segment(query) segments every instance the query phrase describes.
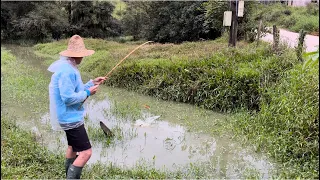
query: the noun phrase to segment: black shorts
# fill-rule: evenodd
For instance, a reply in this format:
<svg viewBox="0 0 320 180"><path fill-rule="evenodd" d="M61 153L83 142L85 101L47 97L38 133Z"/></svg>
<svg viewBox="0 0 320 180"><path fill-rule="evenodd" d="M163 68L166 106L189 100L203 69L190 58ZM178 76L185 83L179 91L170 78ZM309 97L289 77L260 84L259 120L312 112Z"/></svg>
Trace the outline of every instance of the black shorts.
<svg viewBox="0 0 320 180"><path fill-rule="evenodd" d="M88 137L87 133L84 127L84 124L82 124L82 125L78 127L73 129L65 130L67 138L68 144L70 146L72 146L73 150L73 152L79 152L90 149L91 148L91 144Z"/></svg>

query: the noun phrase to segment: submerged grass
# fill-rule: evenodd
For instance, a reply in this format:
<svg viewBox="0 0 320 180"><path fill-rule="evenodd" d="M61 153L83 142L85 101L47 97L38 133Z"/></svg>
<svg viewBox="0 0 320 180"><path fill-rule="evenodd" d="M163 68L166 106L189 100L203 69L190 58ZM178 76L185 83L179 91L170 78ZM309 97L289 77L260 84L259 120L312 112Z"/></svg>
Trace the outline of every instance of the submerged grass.
<svg viewBox="0 0 320 180"><path fill-rule="evenodd" d="M140 105L135 102L130 101L128 102L120 101L118 102L114 101L111 105L111 107L110 112L117 117L123 119L131 120L135 120L140 118L142 117L141 110L141 105Z"/></svg>

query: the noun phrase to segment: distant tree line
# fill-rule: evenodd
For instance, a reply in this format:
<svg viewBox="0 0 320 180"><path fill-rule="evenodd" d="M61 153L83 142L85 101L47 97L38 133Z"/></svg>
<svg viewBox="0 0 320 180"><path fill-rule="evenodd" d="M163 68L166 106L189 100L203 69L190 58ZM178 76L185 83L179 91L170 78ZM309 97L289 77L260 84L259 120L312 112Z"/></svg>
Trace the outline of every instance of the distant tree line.
<svg viewBox="0 0 320 180"><path fill-rule="evenodd" d="M28 39L36 41L45 41L51 39L55 39L68 38L74 34L78 34L84 37L101 38L105 38L123 36L133 36L134 40L143 39L151 40L163 43L168 42L179 43L185 41L196 41L202 39L214 39L221 36L223 29L223 12L229 9L229 2L221 1L169 1L124 1L126 4L126 9L122 14L121 19L117 19L111 15L116 7L110 2L106 1L46 1L48 2L17 1L13 2L3 1L1 4L1 40L8 40ZM256 26L249 20L254 2L246 2L245 6L245 16L239 20L238 38L243 38Z"/></svg>

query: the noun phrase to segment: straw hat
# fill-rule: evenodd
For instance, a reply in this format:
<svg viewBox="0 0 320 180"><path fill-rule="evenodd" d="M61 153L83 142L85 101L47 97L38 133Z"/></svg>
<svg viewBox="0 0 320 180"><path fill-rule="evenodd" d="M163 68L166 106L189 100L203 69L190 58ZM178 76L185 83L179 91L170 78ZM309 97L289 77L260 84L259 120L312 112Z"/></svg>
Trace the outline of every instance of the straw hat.
<svg viewBox="0 0 320 180"><path fill-rule="evenodd" d="M67 50L65 50L59 53L60 55L68 57L83 57L92 55L96 51L92 50L87 50L85 47L85 45L83 40L79 35L75 35L71 37L68 44Z"/></svg>

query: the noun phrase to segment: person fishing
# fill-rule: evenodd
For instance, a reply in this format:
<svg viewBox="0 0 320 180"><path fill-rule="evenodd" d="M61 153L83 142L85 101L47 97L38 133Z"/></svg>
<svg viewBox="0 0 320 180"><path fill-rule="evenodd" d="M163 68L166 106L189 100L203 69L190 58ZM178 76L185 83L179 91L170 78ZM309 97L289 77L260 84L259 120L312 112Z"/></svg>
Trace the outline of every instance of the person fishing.
<svg viewBox="0 0 320 180"><path fill-rule="evenodd" d="M83 39L78 35L74 35L69 39L67 50L60 52L60 59L56 61L49 66L48 71L53 73L49 87L50 109L50 119L53 130L65 130L68 146L66 152L65 166L66 176L67 179L80 179L83 168L92 155L92 147L87 134L84 124L84 116L85 112L82 104L86 98L96 93L99 85L105 81L107 77L98 77L83 84L79 71L77 67L80 64L84 57L92 55L96 51L86 49Z"/></svg>

